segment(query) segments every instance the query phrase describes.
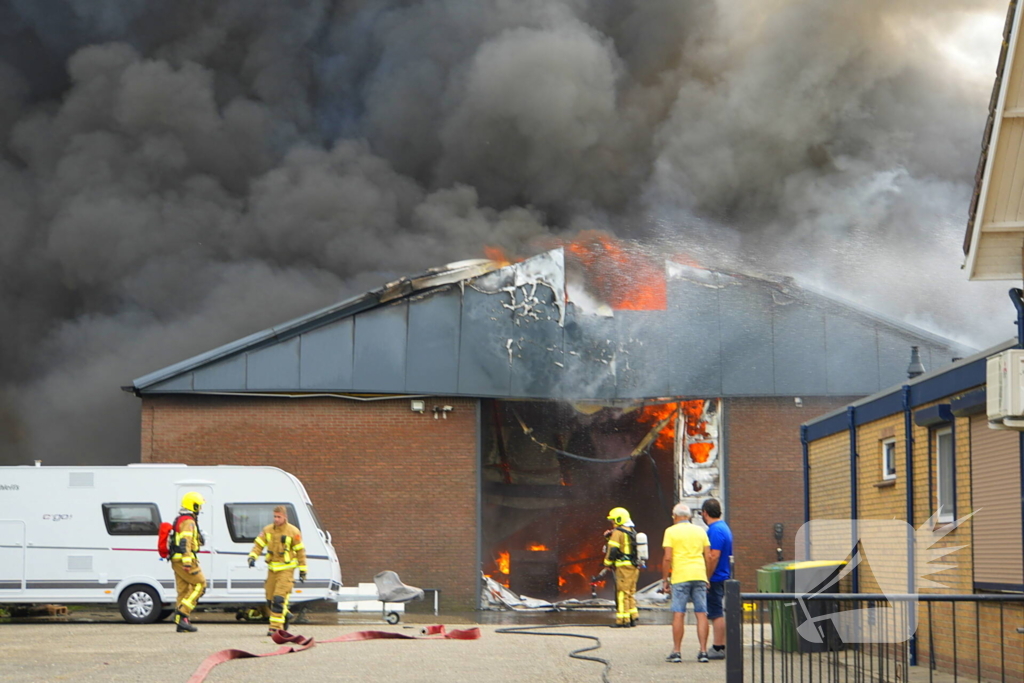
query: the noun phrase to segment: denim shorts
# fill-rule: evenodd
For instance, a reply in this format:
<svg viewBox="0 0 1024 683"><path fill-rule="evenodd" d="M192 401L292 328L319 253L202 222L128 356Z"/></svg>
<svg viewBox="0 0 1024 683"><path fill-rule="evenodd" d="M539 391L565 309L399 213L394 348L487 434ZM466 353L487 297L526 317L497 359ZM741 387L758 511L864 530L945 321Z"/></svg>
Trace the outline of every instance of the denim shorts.
<svg viewBox="0 0 1024 683"><path fill-rule="evenodd" d="M672 584L671 588L672 596L671 611L676 612L685 613L687 602L693 602L693 613L707 613L706 583L703 581L685 581L678 583Z"/></svg>
<svg viewBox="0 0 1024 683"><path fill-rule="evenodd" d="M717 582L711 582L707 597L708 619L716 619L724 616L724 580Z"/></svg>

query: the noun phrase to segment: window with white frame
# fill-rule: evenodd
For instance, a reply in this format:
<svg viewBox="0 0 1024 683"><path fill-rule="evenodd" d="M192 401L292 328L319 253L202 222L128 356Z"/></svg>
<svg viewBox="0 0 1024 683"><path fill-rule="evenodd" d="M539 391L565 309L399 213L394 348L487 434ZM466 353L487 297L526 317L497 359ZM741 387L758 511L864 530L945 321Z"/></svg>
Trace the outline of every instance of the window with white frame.
<svg viewBox="0 0 1024 683"><path fill-rule="evenodd" d="M882 441L882 476L883 480L894 480L896 477L896 439L887 439Z"/></svg>
<svg viewBox="0 0 1024 683"><path fill-rule="evenodd" d="M955 465L953 435L951 427L945 427L934 430L934 451L936 459L936 503L940 522L949 522L954 520L956 515L956 502Z"/></svg>

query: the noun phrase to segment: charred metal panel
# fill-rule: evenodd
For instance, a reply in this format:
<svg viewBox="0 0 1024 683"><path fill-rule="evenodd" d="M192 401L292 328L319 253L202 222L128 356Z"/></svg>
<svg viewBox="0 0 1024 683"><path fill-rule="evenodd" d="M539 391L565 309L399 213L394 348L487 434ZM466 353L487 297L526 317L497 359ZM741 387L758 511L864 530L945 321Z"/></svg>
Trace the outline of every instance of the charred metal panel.
<svg viewBox="0 0 1024 683"><path fill-rule="evenodd" d="M460 327L462 296L458 287L451 287L409 303L409 330L407 352L406 391L414 393L454 394L458 392L458 363L460 343Z"/></svg>
<svg viewBox="0 0 1024 683"><path fill-rule="evenodd" d="M775 377L774 388L776 394L797 396L826 394L827 388L826 375L827 357L825 343L825 316L823 312L809 307L803 302L776 293L774 311L774 334L773 344Z"/></svg>
<svg viewBox="0 0 1024 683"><path fill-rule="evenodd" d="M618 340L615 368L617 398L639 398L665 396L669 395L670 377L666 371L669 361L669 335L667 326L668 318L663 311L634 311L627 310L616 312L616 336Z"/></svg>
<svg viewBox="0 0 1024 683"><path fill-rule="evenodd" d="M723 391L724 395L774 395L774 365L772 349L772 298L769 289L737 280L735 285L728 282L733 278L719 274L724 286L719 292L721 335L722 335Z"/></svg>
<svg viewBox="0 0 1024 683"><path fill-rule="evenodd" d="M194 373L193 387L197 391L243 391L246 387L246 354L240 354L198 369Z"/></svg>
<svg viewBox="0 0 1024 683"><path fill-rule="evenodd" d="M511 293L513 300L513 333L511 383L511 394L515 396L527 396L533 398L554 398L559 396L559 389L564 377L563 329L560 325L561 312L555 301L555 293L550 287L539 284L516 287Z"/></svg>
<svg viewBox="0 0 1024 683"><path fill-rule="evenodd" d="M566 398L611 399L615 397L616 387L615 369L616 363L615 320L610 318L581 313L571 304L566 311L566 322L564 330L565 369L562 396Z"/></svg>
<svg viewBox="0 0 1024 683"><path fill-rule="evenodd" d="M297 336L282 342L247 354L246 388L251 391L291 390L299 384L299 362L300 340Z"/></svg>
<svg viewBox="0 0 1024 683"><path fill-rule="evenodd" d="M828 394L833 395L850 395L871 394L881 388L878 372L878 359L876 329L859 323L844 315L829 313L826 318L826 343L828 351Z"/></svg>
<svg viewBox="0 0 1024 683"><path fill-rule="evenodd" d="M352 386L353 336L354 327L353 318L345 318L339 321L301 335L300 370L300 388L305 389L336 390L350 390Z"/></svg>
<svg viewBox="0 0 1024 683"><path fill-rule="evenodd" d="M721 341L719 319L719 287L717 274L704 271L668 280L668 311L669 353L668 370L670 381L670 394L690 397L722 395L722 372Z"/></svg>
<svg viewBox="0 0 1024 683"><path fill-rule="evenodd" d="M354 326L353 391L400 392L405 391L405 367L407 334L408 302L389 305L356 315Z"/></svg>
<svg viewBox="0 0 1024 683"><path fill-rule="evenodd" d="M513 335L512 311L505 305L510 303L510 295L481 292L467 285L463 298L458 383L459 393L480 396L508 396L510 391L511 359Z"/></svg>

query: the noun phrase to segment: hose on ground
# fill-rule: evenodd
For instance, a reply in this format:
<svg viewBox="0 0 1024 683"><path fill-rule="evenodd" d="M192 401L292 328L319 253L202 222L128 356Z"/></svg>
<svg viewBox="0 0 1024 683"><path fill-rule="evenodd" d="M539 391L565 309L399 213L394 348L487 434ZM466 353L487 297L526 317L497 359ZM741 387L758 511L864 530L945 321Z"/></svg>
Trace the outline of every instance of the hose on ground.
<svg viewBox="0 0 1024 683"><path fill-rule="evenodd" d="M602 683L611 683L608 675L611 668L611 661L597 657L580 654L602 648L600 640L595 636L564 632L536 632L537 629L592 627L596 626L607 628L607 625L589 624L557 624L555 625L530 625L497 629L494 633L545 636L557 636L587 639L595 641L596 645L571 651L567 656L577 659L597 662L605 665L601 675Z"/></svg>

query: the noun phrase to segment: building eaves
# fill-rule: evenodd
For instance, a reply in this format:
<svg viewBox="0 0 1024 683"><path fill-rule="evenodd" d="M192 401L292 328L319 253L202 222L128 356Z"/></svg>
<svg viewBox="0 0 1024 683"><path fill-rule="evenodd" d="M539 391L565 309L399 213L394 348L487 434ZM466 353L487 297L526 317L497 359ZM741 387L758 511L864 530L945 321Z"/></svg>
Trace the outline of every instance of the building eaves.
<svg viewBox="0 0 1024 683"><path fill-rule="evenodd" d="M803 424L808 430L808 440L816 440L848 429L847 417L851 408L871 419L858 419L856 424L862 424L902 410L902 395L904 386L910 387L912 407L962 392L985 383L985 364L988 357L1017 346L1018 340L1014 338L967 357L950 366L928 372L853 402L843 407L821 415Z"/></svg>

